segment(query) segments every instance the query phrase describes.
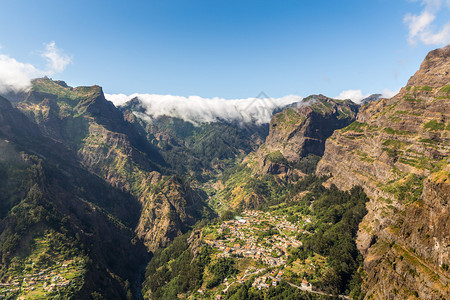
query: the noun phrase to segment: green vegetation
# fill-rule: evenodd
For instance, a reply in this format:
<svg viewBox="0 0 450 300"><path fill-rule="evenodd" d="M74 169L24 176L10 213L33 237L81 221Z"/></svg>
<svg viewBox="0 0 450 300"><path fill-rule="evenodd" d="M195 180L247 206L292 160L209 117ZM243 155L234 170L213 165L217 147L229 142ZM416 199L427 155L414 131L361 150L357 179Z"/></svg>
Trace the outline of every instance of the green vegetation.
<svg viewBox="0 0 450 300"><path fill-rule="evenodd" d="M404 142L397 140L388 139L383 142L382 145L385 146L391 147L395 149L400 149L404 148L407 144Z"/></svg>
<svg viewBox="0 0 450 300"><path fill-rule="evenodd" d="M237 273L237 269L234 268L234 264L235 264L234 260L227 258L220 258L212 264L209 268L208 271L214 276L211 280L207 282L206 287L207 289L213 288L220 284L224 279Z"/></svg>
<svg viewBox="0 0 450 300"><path fill-rule="evenodd" d="M296 288L291 286L285 281L281 281L280 284L275 287L273 286L266 290L258 290L254 288L248 283L241 285L236 285L231 287L226 295L224 299L237 300L247 299L258 300L304 300L323 299L325 297L320 297L317 295L302 291Z"/></svg>
<svg viewBox="0 0 450 300"><path fill-rule="evenodd" d="M420 138L419 137L419 142L426 144L434 145L440 143L437 141L432 139Z"/></svg>
<svg viewBox="0 0 450 300"><path fill-rule="evenodd" d="M6 293L8 297L17 296L37 297L40 295L48 297L59 294L64 298L74 295L84 283L83 277L86 270L85 262L86 257L76 240L70 236L73 232L69 225L68 219L59 214L54 204L50 203L45 185L47 171L42 160L34 156L29 156L23 153L23 157L27 159L28 163L19 162L11 163L0 161L0 169L2 176L0 182L1 215L6 221L0 240L0 254L3 262L0 271L0 278L6 285L1 288L2 294Z"/></svg>
<svg viewBox="0 0 450 300"><path fill-rule="evenodd" d="M292 163L288 161L281 153L279 150L273 152L266 155L266 159L273 163L285 165L297 169L306 174L312 174L315 172L317 165L321 158L320 156L313 154L309 154L306 156L301 158L297 161Z"/></svg>
<svg viewBox="0 0 450 300"><path fill-rule="evenodd" d="M423 115L420 113L411 112L409 111L398 110L394 112L397 114L404 115L404 114L408 115L419 116Z"/></svg>
<svg viewBox="0 0 450 300"><path fill-rule="evenodd" d="M424 177L416 174L409 174L406 178L402 178L398 180L388 184L383 188L385 191L390 193L396 197L400 201L408 205L420 199L423 189L423 183Z"/></svg>
<svg viewBox="0 0 450 300"><path fill-rule="evenodd" d="M300 114L293 108L288 108L275 115L274 119L279 126L290 126L298 124L304 121L305 117Z"/></svg>
<svg viewBox="0 0 450 300"><path fill-rule="evenodd" d="M355 121L340 131L344 132L353 131L359 132L363 132L367 127L368 129L369 125L365 123L361 123L357 121Z"/></svg>
<svg viewBox="0 0 450 300"><path fill-rule="evenodd" d="M361 275L359 271L362 260L354 242L359 224L366 212L365 203L368 199L361 188L354 188L349 192L339 191L334 185L328 190L321 185L324 179L313 176L309 176L288 187L282 202L271 199L261 207L264 211L243 211L246 221L242 226L232 218L236 213L229 211L221 219L202 227L202 239L188 241L188 235L176 238L170 246L163 250L158 250L148 266L144 290L146 298L169 298L174 297L189 298L192 294L197 298L213 298L227 286L226 299L282 299L318 299L317 295L301 291L288 285L287 281L300 286L302 279L307 279L315 288L330 294L350 294L356 298L361 297ZM238 247L232 249L242 249L249 246L249 237L255 237L253 245L261 247L260 253L265 253L266 257L287 262L274 268L255 259L250 259L232 250L224 250L225 247ZM256 280L279 272L283 275L276 286L258 290ZM297 247L288 247L289 256L278 248L273 247L281 237ZM239 239L235 234L236 226L240 226ZM299 229L286 229L297 225ZM265 281L272 285L272 278ZM188 279L184 274L191 273Z"/></svg>
<svg viewBox="0 0 450 300"><path fill-rule="evenodd" d="M388 133L386 134L401 135L410 135L416 133L414 132L400 130L396 130L390 127L386 127L388 128L384 128L384 132Z"/></svg>
<svg viewBox="0 0 450 300"><path fill-rule="evenodd" d="M90 101L102 95L99 87L68 88L64 83L43 79L35 81L34 92L40 92L42 103L30 101L18 105L48 134L55 130L73 151L63 155L69 156L74 153L84 157L83 164L78 160L46 159L54 155L17 153L6 162L0 159L0 213L2 229L0 237L0 278L7 288L0 287L0 295L8 297L69 298L87 294L97 298L133 298L131 283L138 266L144 263L146 250L133 232L143 205L151 227L160 220L155 216L165 204L170 208L165 214L161 230L163 239L175 239L167 248L157 250L146 269L143 296L152 299L210 298L222 293L226 299L310 299L322 297L301 291L291 284L300 285L305 278L315 289L331 295L351 295L354 299L362 298L362 258L355 245L358 227L367 211L365 205L368 200L361 187L355 187L348 192L340 191L333 185L328 189L322 185L327 178L318 178L312 175L301 178L296 173L314 174L320 156L310 154L295 163L289 163L279 150L264 156L268 161L292 168L286 175L260 174L255 167L261 162L245 155L255 150L267 134L267 126L257 126L243 130L237 124L219 123L193 125L180 119L163 117L152 123L139 120L117 126L85 113ZM392 173L399 178L385 185L382 189L407 205L421 199L424 176L404 173L395 168ZM421 169L434 170L438 164L432 159L407 150L407 143L392 136L383 142L383 149L398 162ZM340 131L353 140L379 134L377 126L355 121ZM306 118L297 110L290 108L275 116L273 126L296 126ZM212 222L204 221L187 234L174 238L179 234L190 230L195 221L204 218L209 211L203 201L207 198L223 215ZM311 109L322 115L336 109L335 103L328 101L311 101ZM422 125L428 131L450 130L450 124L433 120ZM346 124L344 119L354 116L353 107L337 107L337 119ZM418 139L424 146L438 148L440 135L426 132L430 139ZM393 122L418 118L397 115L421 115L406 111L397 111L387 119ZM373 163L375 158L359 149L354 152L362 161ZM414 133L386 127L383 132L392 135L410 135ZM431 86L414 87L412 94L418 91L431 92ZM383 202L388 208L382 215L396 209L389 199ZM421 102L415 95L407 95L406 101ZM162 154L161 161L153 161L153 154ZM410 268L409 275L417 276L416 269ZM395 103L384 109L394 112ZM440 90L449 93L448 84ZM60 120L48 126L55 116ZM0 158L7 155L6 151L0 151ZM130 139L120 140L129 134ZM438 158L441 153L431 153ZM446 163L446 157L439 165Z"/></svg>
<svg viewBox="0 0 450 300"><path fill-rule="evenodd" d="M282 164L287 165L289 164L285 157L282 154L278 149L277 151L275 151L266 155L266 159L267 159L271 162L277 164Z"/></svg>
<svg viewBox="0 0 450 300"><path fill-rule="evenodd" d="M371 157L366 153L363 152L359 150L357 150L356 153L359 157L360 155L361 160L369 163L373 163L375 160L375 159Z"/></svg>
<svg viewBox="0 0 450 300"><path fill-rule="evenodd" d="M408 157L407 156L403 157L400 157L399 160L402 163L410 165L419 169L427 169L431 170L435 168L436 166L435 161L425 156L412 157Z"/></svg>
<svg viewBox="0 0 450 300"><path fill-rule="evenodd" d="M426 91L428 92L433 90L433 88L429 86L425 85L426 86L415 86L413 89L413 91ZM407 87L410 88L406 90L410 91L411 89L411 87Z"/></svg>
<svg viewBox="0 0 450 300"><path fill-rule="evenodd" d="M423 125L424 129L429 129L433 131L435 131L444 130L445 126L445 123L439 122L436 120L432 120L427 122Z"/></svg>
<svg viewBox="0 0 450 300"><path fill-rule="evenodd" d="M84 283L84 275L86 271L86 256L81 254L82 252L73 247L74 242L69 240L63 235L49 229L43 236L36 237L31 241L30 252L24 256L17 256L3 276L7 276L9 284L9 286L1 286L0 293L5 294L9 296L33 298L54 298L52 297L70 298L78 292Z"/></svg>
<svg viewBox="0 0 450 300"><path fill-rule="evenodd" d="M440 89L440 92L446 93L450 93L450 84L448 84L444 86Z"/></svg>
<svg viewBox="0 0 450 300"><path fill-rule="evenodd" d="M227 205L223 207L225 210L229 208L233 209L249 207L261 207L269 203L278 203L284 201L287 192L292 185L292 183L269 174L261 175L252 175L251 169L244 165L239 165L233 168L234 172L224 172L225 183L225 187L221 190L212 198L211 202L217 206L222 203Z"/></svg>
<svg viewBox="0 0 450 300"><path fill-rule="evenodd" d="M77 102L81 100L85 100L88 98L95 97L99 96L101 92L101 88L99 86L85 87L78 87L73 89L68 87L67 85L61 84L61 82L56 82L48 78L40 78L33 81L33 89L40 92L47 93L50 97L55 96L60 99L68 99L73 100ZM74 105L73 104L69 102L70 105Z"/></svg>
<svg viewBox="0 0 450 300"><path fill-rule="evenodd" d="M353 113L350 109L346 107L342 107L341 109L341 106L338 110L338 119L343 119L351 117Z"/></svg>
<svg viewBox="0 0 450 300"><path fill-rule="evenodd" d="M315 172L317 165L321 158L322 157L312 154L308 154L307 156L302 158L297 162L293 164L293 167L300 170L302 172L306 174L312 174Z"/></svg>
<svg viewBox="0 0 450 300"><path fill-rule="evenodd" d="M422 86L420 89L420 91L431 91L434 89L432 87L428 86Z"/></svg>
<svg viewBox="0 0 450 300"><path fill-rule="evenodd" d="M224 170L229 169L257 146L257 141L263 138L267 133L268 127L255 127L249 126L244 130L237 124L231 124L223 122L211 123L204 123L197 126L191 123L178 118L167 117L163 116L150 124L140 118L137 126L143 131L147 133L147 140L159 150L169 171L182 175L190 173L197 180L205 182L214 178ZM156 138L161 135L171 137L166 139Z"/></svg>
<svg viewBox="0 0 450 300"><path fill-rule="evenodd" d="M424 101L424 100L417 98L404 98L405 101L412 103L419 103Z"/></svg>
<svg viewBox="0 0 450 300"><path fill-rule="evenodd" d="M365 203L368 199L361 188L354 188L349 192L341 192L334 185L328 190L320 189L315 191L308 198L316 200L313 203L313 215L314 221L308 231L314 231L315 235L302 235L303 246L298 249L290 259L291 260L296 258L305 259L315 253L325 256L330 267L317 282L316 284L322 288L333 293L350 293L350 287L357 288L354 281L361 282L359 273L357 272L362 262L362 257L356 248L355 239L359 224L366 213Z"/></svg>
<svg viewBox="0 0 450 300"><path fill-rule="evenodd" d="M389 117L388 119L393 122L401 122L403 119L397 116L389 116Z"/></svg>
<svg viewBox="0 0 450 300"><path fill-rule="evenodd" d="M154 257L150 262L146 269L146 279L143 286L143 293L145 298L150 298L150 292L153 299L176 299L178 294L199 289L203 282L203 273L206 267L211 261L210 256L212 249L206 246L202 248L195 260L191 250L187 242L188 234L185 234L174 239L170 246L164 249L160 249L155 253ZM229 272L230 269L223 270L221 263L217 263L213 269L213 274L222 277L225 271Z"/></svg>
<svg viewBox="0 0 450 300"><path fill-rule="evenodd" d="M91 279L93 286L98 286L100 281L97 277L103 277L106 283L102 295L112 297L125 294L125 278L131 278L130 271L145 260L145 252L139 252L140 241L130 241L135 235L123 224L130 224L138 207L130 202L130 196L116 190L98 178L81 169L78 164L74 167L70 158L65 161L52 151L66 150L48 140L50 146L56 146L54 150L45 150L45 155L31 155L24 152L16 152L20 147L9 141L10 149L0 142L1 153L0 158L0 216L2 223L0 239L0 255L2 262L0 269L0 278L3 284L0 288L0 294L9 299L21 296L33 298L51 298L68 299L76 297L82 291L89 292L90 287L85 286L85 275ZM89 274L95 269L97 278ZM138 252L141 256L135 257Z"/></svg>

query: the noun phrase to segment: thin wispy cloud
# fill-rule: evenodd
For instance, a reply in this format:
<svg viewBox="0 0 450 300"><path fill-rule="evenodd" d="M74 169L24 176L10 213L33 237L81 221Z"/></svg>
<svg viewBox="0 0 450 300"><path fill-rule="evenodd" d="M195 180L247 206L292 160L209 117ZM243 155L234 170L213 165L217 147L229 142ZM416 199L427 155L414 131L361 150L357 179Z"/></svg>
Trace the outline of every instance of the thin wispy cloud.
<svg viewBox="0 0 450 300"><path fill-rule="evenodd" d="M447 19L445 24L438 28L435 23L438 13L442 10L450 11L450 0L422 0L421 3L424 7L420 14L417 15L409 13L405 15L404 22L408 25L409 31L408 42L413 45L421 42L427 45L445 45L450 43L450 20Z"/></svg>
<svg viewBox="0 0 450 300"><path fill-rule="evenodd" d="M135 114L139 117L149 120L163 116L177 117L194 124L205 123L209 123L221 121L263 124L269 123L272 116L275 110L300 101L304 98L299 96L291 95L279 98L252 98L240 99L204 98L197 96L193 96L185 97L169 95L141 94L134 94L129 96L122 94L105 94L106 98L111 101L117 106L119 106L134 98L138 98L145 113Z"/></svg>
<svg viewBox="0 0 450 300"><path fill-rule="evenodd" d="M50 43L45 45L46 49L41 55L47 62L47 70L41 70L31 64L18 61L14 58L8 55L0 53L0 93L6 93L12 91L23 91L29 89L31 86L31 79L48 75L53 75L62 72L72 60L70 57L65 54L62 50L57 48L55 42Z"/></svg>
<svg viewBox="0 0 450 300"><path fill-rule="evenodd" d="M72 58L64 53L61 49L57 48L55 42L53 41L45 45L46 49L42 54L41 56L46 59L48 63L47 66L49 72L58 73L64 71L68 64L72 63Z"/></svg>

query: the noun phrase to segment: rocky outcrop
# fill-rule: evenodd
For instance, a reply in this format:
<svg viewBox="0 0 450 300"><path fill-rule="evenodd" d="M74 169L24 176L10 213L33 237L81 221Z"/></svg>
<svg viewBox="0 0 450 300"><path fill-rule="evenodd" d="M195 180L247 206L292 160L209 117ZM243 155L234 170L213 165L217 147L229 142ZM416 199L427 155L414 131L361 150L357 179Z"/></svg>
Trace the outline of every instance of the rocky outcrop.
<svg viewBox="0 0 450 300"><path fill-rule="evenodd" d="M345 127L355 119L358 108L358 106L349 100L344 101L331 99L321 95L314 95L306 98L301 102L297 103L275 115L272 119L270 125L269 134L266 139L265 146L268 152L280 151L283 156L290 162L294 162L309 154L322 155L325 147L325 140L337 129Z"/></svg>
<svg viewBox="0 0 450 300"><path fill-rule="evenodd" d="M436 299L449 297L448 285L450 276L448 272L450 243L449 228L450 209L448 200L450 175L448 157L450 153L450 46L429 53L420 68L395 97L368 103L362 107L354 123L336 132L327 140L323 157L318 166L317 175L332 175L327 184L335 184L342 189L348 189L355 185L363 186L371 201L367 205L368 213L361 224L358 236L358 247L365 257L364 267L367 274L365 285L367 296L379 299L400 299L409 298Z"/></svg>
<svg viewBox="0 0 450 300"><path fill-rule="evenodd" d="M373 101L378 101L381 97L382 99L382 94L374 94L370 95L361 100L360 104L361 106Z"/></svg>
<svg viewBox="0 0 450 300"><path fill-rule="evenodd" d="M226 180L222 181L223 185L213 199L221 208L226 207L232 209L241 208L258 209L274 199L270 198L279 192L272 193L271 189L285 186L295 182L301 177L314 172L319 157L323 152L326 139L337 129L346 126L355 119L358 106L349 100L336 100L320 95L313 95L286 108L273 116L270 123L269 132L264 144L260 145L257 150L248 154L229 176L224 176Z"/></svg>
<svg viewBox="0 0 450 300"><path fill-rule="evenodd" d="M147 260L147 253L144 245L136 239L135 233L128 227L136 216L136 206L133 199L126 193L114 188L81 167L73 152L61 143L42 134L40 128L6 100L0 97L0 236L0 277L3 283L18 280L33 273L38 273L47 268L42 262L48 260L57 265L57 259L82 259L83 263L79 265L79 271L83 273L82 277L74 279L70 287L61 287L60 292L62 297L89 298L94 291L101 287L103 296L110 299L125 298L128 289L124 284L125 280L133 281L137 275L132 271ZM35 239L43 239L49 234L55 242L51 249L38 255L31 255L36 250ZM24 261L33 262L33 270L12 267ZM3 296L9 299L19 296L12 290L3 289Z"/></svg>
<svg viewBox="0 0 450 300"><path fill-rule="evenodd" d="M183 185L180 181L175 178L171 178L161 182L156 186L152 188L154 190L144 194L151 196L143 198L143 210L136 231L151 251L155 251L160 247L165 247L171 240L187 231L190 226L194 225L196 221L202 218L209 218L214 214L205 206L199 193L196 191Z"/></svg>
<svg viewBox="0 0 450 300"><path fill-rule="evenodd" d="M23 101L16 103L17 107L36 123L46 135L68 146L76 155L76 159L91 173L97 175L113 187L130 194L135 200L135 206L140 206L141 213L133 221L138 236L142 238L148 248L152 251L165 244L179 234L186 231L195 221L197 210L191 209L187 193L182 193L181 189L187 188L180 183L180 188L170 185L164 195L156 193L156 186L168 183L167 178L161 174L161 169L166 167L164 159L153 145L147 141L145 132L141 132L134 124L129 122L131 116L126 115L105 99L102 89L98 86L72 88L61 82L57 82L46 78L41 78L33 81L33 87ZM203 203L201 199L194 199L199 206ZM173 207L173 212L169 213Z"/></svg>

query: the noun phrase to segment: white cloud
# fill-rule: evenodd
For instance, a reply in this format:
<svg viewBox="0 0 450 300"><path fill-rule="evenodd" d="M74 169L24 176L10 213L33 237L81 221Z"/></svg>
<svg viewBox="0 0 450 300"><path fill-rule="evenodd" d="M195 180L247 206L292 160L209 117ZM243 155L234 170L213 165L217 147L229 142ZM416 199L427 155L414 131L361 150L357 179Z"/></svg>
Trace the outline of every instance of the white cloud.
<svg viewBox="0 0 450 300"><path fill-rule="evenodd" d="M17 60L6 55L0 54L0 93L4 93L15 90L16 91L29 89L30 85L30 79L38 76L42 76L42 72L30 64L18 62Z"/></svg>
<svg viewBox="0 0 450 300"><path fill-rule="evenodd" d="M437 13L442 9L449 10L450 8L450 0L422 0L421 2L424 8L419 15L414 15L409 13L405 15L404 22L408 25L409 31L409 35L408 39L409 43L414 45L419 41L427 45L445 45L450 43L450 21L444 24L441 29L436 29L433 23L435 21Z"/></svg>
<svg viewBox="0 0 450 300"><path fill-rule="evenodd" d="M399 89L392 91L388 89L384 89L382 93L382 98L391 98L397 94L400 90L401 89Z"/></svg>
<svg viewBox="0 0 450 300"><path fill-rule="evenodd" d="M362 90L358 89L359 90L355 90L349 89L350 90L345 90L340 93L337 97L334 98L339 99L343 99L341 100L349 99L356 103L360 103L363 99L370 96L372 94L363 94ZM396 95L399 91L400 89L392 91L388 89L384 89L382 93L381 94L381 98L391 98Z"/></svg>
<svg viewBox="0 0 450 300"><path fill-rule="evenodd" d="M71 63L72 62L72 58L62 52L62 50L58 49L54 41L53 41L48 44L45 44L46 48L46 49L42 54L41 56L46 59L48 63L47 65L49 72L54 73L58 73L64 71L67 65Z"/></svg>
<svg viewBox="0 0 450 300"><path fill-rule="evenodd" d="M128 96L124 94L109 94L105 93L105 98L114 103L115 106L120 106L124 104L131 99L133 99Z"/></svg>
<svg viewBox="0 0 450 300"><path fill-rule="evenodd" d="M197 96L192 96L186 97L167 95L143 94L135 94L128 96L121 94L112 95L105 93L105 97L110 100L117 106L124 104L127 101L136 97L140 100L142 107L145 111L145 117L141 114L137 114L138 117L145 118L155 118L165 115L180 118L194 124L216 122L222 120L232 122L234 121L244 123L254 122L258 124L262 124L269 123L274 111L287 105L301 101L303 97L291 95L276 99L268 98L226 99L216 97L214 98L204 98Z"/></svg>
<svg viewBox="0 0 450 300"><path fill-rule="evenodd" d="M61 50L57 48L54 42L52 42L46 45L46 50L42 53L42 57L48 61L47 70L41 70L37 68L32 64L20 62L10 56L0 53L0 93L6 93L10 91L19 91L26 90L31 87L31 79L48 75L53 75L64 70L67 65L71 62L71 58L64 54Z"/></svg>
<svg viewBox="0 0 450 300"><path fill-rule="evenodd" d="M360 90L356 90L348 89L350 90L345 90L340 93L336 98L337 99L343 99L341 100L349 99L356 103L358 103L363 99L370 95L370 94L363 95L362 91L359 89Z"/></svg>

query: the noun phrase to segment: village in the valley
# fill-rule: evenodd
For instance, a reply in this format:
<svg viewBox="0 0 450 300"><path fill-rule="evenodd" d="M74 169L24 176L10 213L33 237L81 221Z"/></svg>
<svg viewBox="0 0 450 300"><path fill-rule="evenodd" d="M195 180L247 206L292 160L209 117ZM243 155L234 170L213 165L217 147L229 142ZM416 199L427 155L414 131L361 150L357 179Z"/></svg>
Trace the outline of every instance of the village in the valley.
<svg viewBox="0 0 450 300"><path fill-rule="evenodd" d="M304 228L307 224L312 222L311 217L300 215L296 222L287 221L289 214L281 214L276 211L266 212L255 210L246 210L233 219L211 226L202 240L216 251L218 257L228 257L249 262L247 268L235 276L224 279L222 292L226 292L231 285L244 283L248 280L253 280L252 286L258 289L263 289L278 285L282 279L296 271L292 265L287 269L287 261L290 255L289 248L297 248L303 244L296 238L300 233L309 234ZM313 287L304 277L299 285L291 285L306 291L312 291ZM297 271L303 270L314 271L316 267L312 261L306 266L297 266Z"/></svg>
<svg viewBox="0 0 450 300"><path fill-rule="evenodd" d="M30 255L27 259L10 267L14 275L8 278L4 278L0 284L0 299L42 299L57 295L64 297L65 293L76 285L79 278L83 276L85 261L82 257L75 257L68 259L60 255L51 257L48 245L48 239L42 237L35 240L35 246ZM41 267L46 264L46 267Z"/></svg>

